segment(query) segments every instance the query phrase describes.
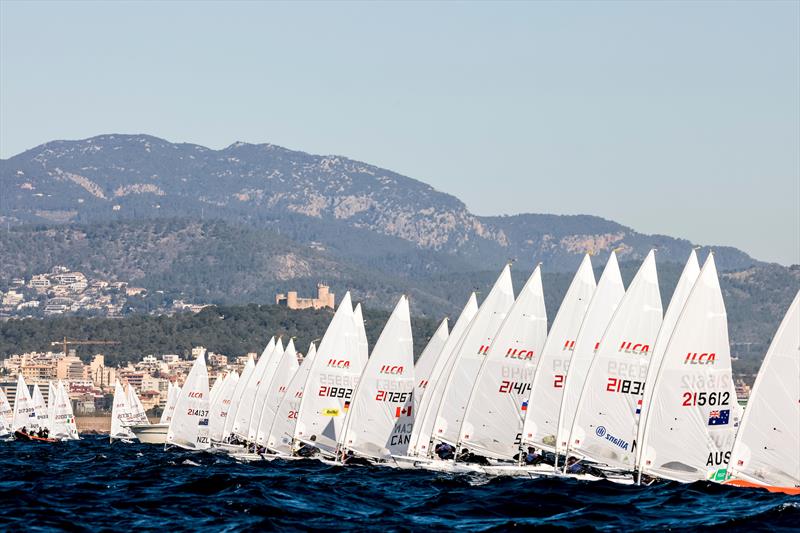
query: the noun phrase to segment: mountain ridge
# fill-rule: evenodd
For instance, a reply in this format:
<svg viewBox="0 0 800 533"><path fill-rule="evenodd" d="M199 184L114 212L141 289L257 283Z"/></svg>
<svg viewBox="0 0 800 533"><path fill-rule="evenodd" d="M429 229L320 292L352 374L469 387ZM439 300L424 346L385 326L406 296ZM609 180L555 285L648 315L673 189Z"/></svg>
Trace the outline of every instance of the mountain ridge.
<svg viewBox="0 0 800 533"><path fill-rule="evenodd" d="M460 259L474 268L486 268L488 256L495 262L509 260L545 261L556 270L568 271L574 268L585 251L600 253L616 249L623 260L641 260L651 247L658 247L665 261L683 261L694 245L687 240L661 235L645 235L619 223L591 215L558 215L527 213L512 215L478 216L471 213L463 202L416 179L342 156L310 154L267 143L255 144L238 141L218 150L191 143L173 143L151 135L106 134L77 141L55 140L0 161L0 190L3 220L9 224L82 222L196 216L235 221L292 233L300 245L314 242L291 226L301 217L306 217L305 225L340 223L341 233L360 229L411 243L416 249L432 251ZM721 269L736 269L765 264L732 247L714 247ZM322 244L335 246L332 237Z"/></svg>

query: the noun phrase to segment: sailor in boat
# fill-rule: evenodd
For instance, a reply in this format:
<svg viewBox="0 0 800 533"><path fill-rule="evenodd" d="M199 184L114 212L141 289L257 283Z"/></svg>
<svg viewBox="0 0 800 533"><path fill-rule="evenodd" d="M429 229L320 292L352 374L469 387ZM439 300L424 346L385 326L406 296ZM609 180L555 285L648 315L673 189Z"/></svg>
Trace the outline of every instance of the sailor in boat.
<svg viewBox="0 0 800 533"><path fill-rule="evenodd" d="M544 456L541 452L537 452L534 447L531 446L527 448L527 452L523 458L524 464L530 466L535 466L541 464L546 461L545 460Z"/></svg>
<svg viewBox="0 0 800 533"><path fill-rule="evenodd" d="M319 448L309 443L305 443L295 452L296 456L310 458L320 453ZM309 440L312 442L316 442L316 435L312 435Z"/></svg>
<svg viewBox="0 0 800 533"><path fill-rule="evenodd" d="M348 450L344 455L342 459L342 463L346 465L357 465L368 466L373 463L367 459L363 457L356 456L352 450Z"/></svg>
<svg viewBox="0 0 800 533"><path fill-rule="evenodd" d="M455 448L451 445L442 441L441 443L437 444L434 451L437 456L442 460L449 460L455 458Z"/></svg>
<svg viewBox="0 0 800 533"><path fill-rule="evenodd" d="M46 428L40 428L36 436L40 437L41 438L48 438L49 434L49 430Z"/></svg>
<svg viewBox="0 0 800 533"><path fill-rule="evenodd" d="M489 461L486 457L472 452L468 450L464 449L458 457L458 462L468 463L472 463L482 465L490 465Z"/></svg>

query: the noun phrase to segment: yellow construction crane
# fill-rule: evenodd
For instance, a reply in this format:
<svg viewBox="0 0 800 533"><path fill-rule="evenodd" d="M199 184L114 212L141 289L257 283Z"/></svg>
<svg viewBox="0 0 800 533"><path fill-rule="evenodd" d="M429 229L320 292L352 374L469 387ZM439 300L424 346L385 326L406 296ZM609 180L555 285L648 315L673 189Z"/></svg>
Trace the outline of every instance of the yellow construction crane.
<svg viewBox="0 0 800 533"><path fill-rule="evenodd" d="M70 340L65 337L64 336L63 340L57 341L52 341L50 345L63 345L63 350L65 358L68 354L68 345L117 345L122 343L117 341L99 340Z"/></svg>

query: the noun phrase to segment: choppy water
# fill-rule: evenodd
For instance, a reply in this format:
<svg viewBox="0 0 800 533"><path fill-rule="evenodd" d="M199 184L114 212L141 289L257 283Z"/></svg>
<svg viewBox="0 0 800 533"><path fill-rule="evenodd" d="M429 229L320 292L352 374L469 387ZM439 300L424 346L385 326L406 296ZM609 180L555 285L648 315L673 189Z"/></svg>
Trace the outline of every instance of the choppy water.
<svg viewBox="0 0 800 533"><path fill-rule="evenodd" d="M16 442L0 443L0 530L29 529L63 529L93 531L105 529L238 531L265 529L367 529L376 530L460 528L470 530L502 529L535 525L611 529L701 528L714 525L743 529L792 529L800 525L800 497L772 494L758 490L737 489L704 483L689 485L663 483L648 487L619 486L608 482L582 482L554 479L516 479L397 470L377 467L331 467L315 461L281 461L241 464L224 456L177 451L164 452L160 446L116 443L111 447L104 437L87 437L82 441L51 445Z"/></svg>

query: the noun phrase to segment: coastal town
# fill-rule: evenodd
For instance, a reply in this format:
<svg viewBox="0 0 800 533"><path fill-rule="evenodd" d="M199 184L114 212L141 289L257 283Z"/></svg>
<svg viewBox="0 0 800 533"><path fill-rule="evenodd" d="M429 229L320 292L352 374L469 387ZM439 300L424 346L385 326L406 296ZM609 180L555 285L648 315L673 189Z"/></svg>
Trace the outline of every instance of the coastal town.
<svg viewBox="0 0 800 533"><path fill-rule="evenodd" d="M34 318L70 314L89 316L119 317L138 312L145 312L151 314L170 314L183 311L198 312L207 305L187 303L183 300L165 297L163 291L152 293L145 288L125 281L113 281L90 276L62 265L57 265L48 271L34 274L29 277L15 277L8 281L5 287L0 287L0 319L33 317Z"/></svg>
<svg viewBox="0 0 800 533"><path fill-rule="evenodd" d="M177 354L145 355L137 362L116 368L105 365L105 355L98 353L85 362L71 350L66 355L62 352L36 352L17 354L3 360L0 369L0 387L10 400L16 397L17 376L21 374L29 385L39 384L47 402L47 382L60 380L65 383L76 416L108 415L110 411L115 381L133 386L147 412L157 413L164 408L170 383L177 385L183 385L195 359L204 355L208 363L209 380L213 383L217 378L233 371L241 372L249 357L257 360L258 354L254 352L232 357L208 351L202 345L192 349L190 359L182 358ZM301 361L303 354L297 354Z"/></svg>

